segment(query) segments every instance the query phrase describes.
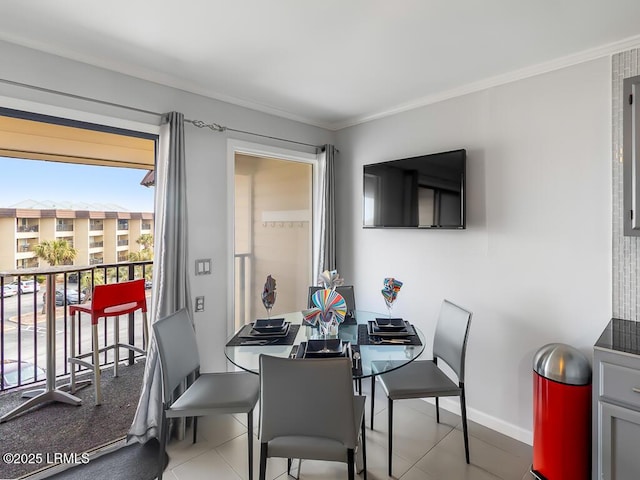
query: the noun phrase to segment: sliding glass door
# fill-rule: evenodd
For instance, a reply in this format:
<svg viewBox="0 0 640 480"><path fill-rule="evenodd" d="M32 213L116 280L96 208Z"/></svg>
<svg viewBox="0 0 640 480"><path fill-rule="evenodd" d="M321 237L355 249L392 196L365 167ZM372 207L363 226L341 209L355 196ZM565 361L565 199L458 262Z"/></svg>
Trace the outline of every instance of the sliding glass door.
<svg viewBox="0 0 640 480"><path fill-rule="evenodd" d="M271 315L305 308L308 289L310 284L312 247L312 208L313 162L287 159L240 153L234 153L235 179L234 202L235 206L234 221L234 330L259 318L266 318L267 313L262 303L261 295L267 276L271 275L276 281L277 299Z"/></svg>

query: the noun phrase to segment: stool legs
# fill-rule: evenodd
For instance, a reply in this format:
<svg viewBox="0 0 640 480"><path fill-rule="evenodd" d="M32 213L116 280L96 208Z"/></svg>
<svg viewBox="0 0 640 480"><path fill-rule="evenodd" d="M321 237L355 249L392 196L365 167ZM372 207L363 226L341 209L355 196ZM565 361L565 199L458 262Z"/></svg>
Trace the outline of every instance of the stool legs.
<svg viewBox="0 0 640 480"><path fill-rule="evenodd" d="M102 398L100 376L99 348L98 341L98 327L97 323L92 323L92 338L93 350L92 354L93 360L94 380L95 388L95 404L99 406L102 402Z"/></svg>
<svg viewBox="0 0 640 480"><path fill-rule="evenodd" d="M118 377L118 367L120 358L119 355L120 344L119 339L119 316L115 316L114 319L115 328L114 331L114 343L113 341L114 349L114 364L113 373L114 377ZM106 317L104 321L107 321Z"/></svg>

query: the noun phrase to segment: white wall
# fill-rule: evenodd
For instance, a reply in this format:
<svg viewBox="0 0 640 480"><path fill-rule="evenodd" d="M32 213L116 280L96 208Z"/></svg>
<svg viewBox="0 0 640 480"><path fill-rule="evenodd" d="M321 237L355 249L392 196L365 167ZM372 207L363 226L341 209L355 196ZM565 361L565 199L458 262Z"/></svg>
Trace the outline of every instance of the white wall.
<svg viewBox="0 0 640 480"><path fill-rule="evenodd" d="M156 112L180 111L187 118L219 123L230 127L313 144L331 143L334 134L325 130L228 104L76 62L6 43L0 41L1 78L94 98ZM209 276L191 276L192 296L202 295L206 297L206 312L195 314L203 371L220 370L227 367L222 350L227 336L228 266L228 189L234 186L227 184L227 138L235 138L292 149L290 144L228 133L222 134L185 125L185 137L187 164L190 266L199 258L211 258L213 262L213 274ZM155 116L136 113L121 109L11 86L0 83L0 106L29 110L30 102L36 102L35 108L42 112L91 120L93 114L109 116L98 121L130 128L133 121L152 126L160 121ZM64 187L63 192L72 191L73 185L68 185L64 179L52 179ZM97 182L96 189L110 188ZM68 109L61 113L53 107Z"/></svg>
<svg viewBox="0 0 640 480"><path fill-rule="evenodd" d="M550 342L564 342L579 348L591 357L591 347L611 316L611 270L610 59L604 58L338 131L336 143L341 152L337 158L339 214L338 268L348 283L354 282L359 309L385 310L380 290L384 276L395 276L404 282L397 305L397 313L419 325L429 336L433 332L440 303L445 297L473 311L467 362L468 404L471 418L531 443L532 415L532 357L539 347ZM361 224L362 164L460 148L467 148L467 230L445 231L362 229Z"/></svg>

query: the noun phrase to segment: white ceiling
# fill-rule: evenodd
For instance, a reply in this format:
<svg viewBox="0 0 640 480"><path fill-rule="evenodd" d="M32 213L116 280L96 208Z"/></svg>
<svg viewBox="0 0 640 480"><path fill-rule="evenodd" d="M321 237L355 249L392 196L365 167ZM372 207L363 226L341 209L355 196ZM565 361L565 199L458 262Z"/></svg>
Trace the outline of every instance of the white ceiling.
<svg viewBox="0 0 640 480"><path fill-rule="evenodd" d="M331 129L343 127L490 86L640 45L640 0L179 0L118 0L100 1L74 0L0 0L0 39L222 100Z"/></svg>

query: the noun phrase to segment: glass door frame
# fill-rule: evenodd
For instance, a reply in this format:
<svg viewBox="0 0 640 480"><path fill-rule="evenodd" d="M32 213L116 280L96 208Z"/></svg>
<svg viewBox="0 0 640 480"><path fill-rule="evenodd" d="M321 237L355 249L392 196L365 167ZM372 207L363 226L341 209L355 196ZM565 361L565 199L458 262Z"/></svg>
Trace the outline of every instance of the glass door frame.
<svg viewBox="0 0 640 480"><path fill-rule="evenodd" d="M313 266L313 242L318 220L313 208L315 199L317 198L319 185L318 163L318 154L314 152L308 152L282 148L269 145L250 142L234 139L227 139L227 183L228 187L227 204L228 221L227 226L228 237L227 242L227 275L229 288L227 290L227 337L235 331L235 269L234 264L235 246L235 154L243 154L304 163L312 164L312 181L310 202L312 222L309 250L312 254L309 259L309 267ZM313 268L310 268L309 286L312 282Z"/></svg>

